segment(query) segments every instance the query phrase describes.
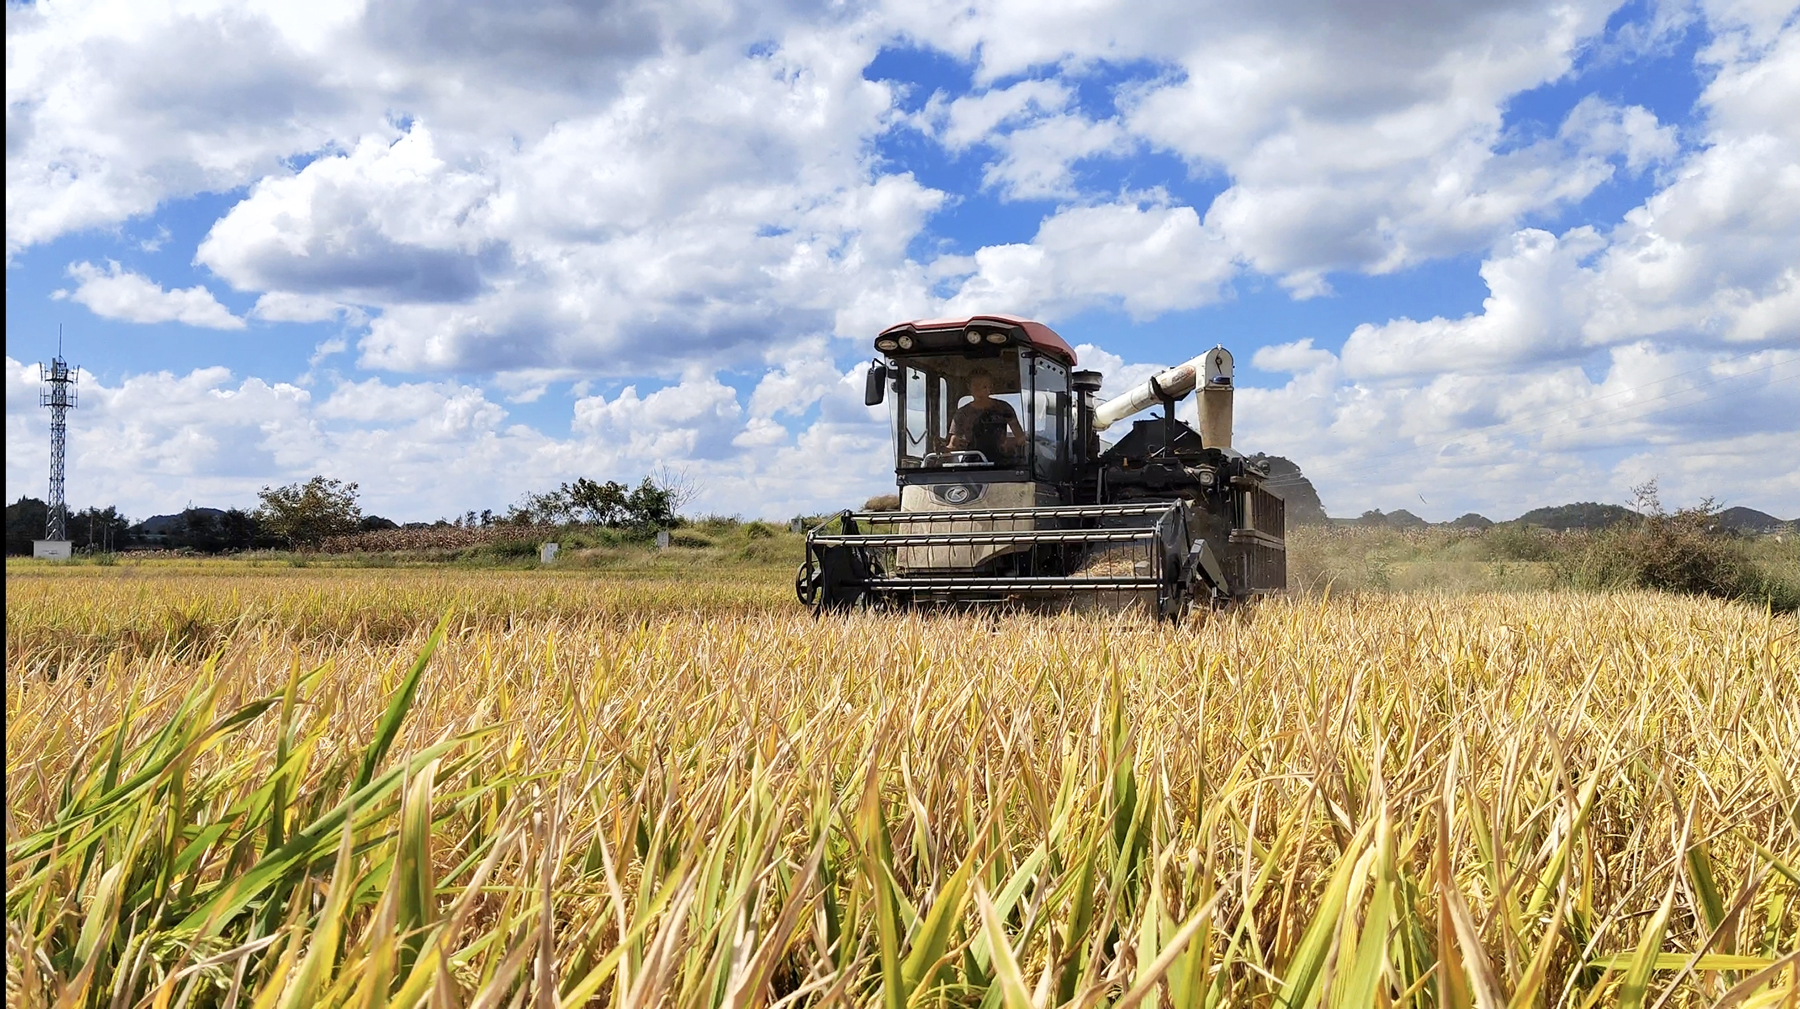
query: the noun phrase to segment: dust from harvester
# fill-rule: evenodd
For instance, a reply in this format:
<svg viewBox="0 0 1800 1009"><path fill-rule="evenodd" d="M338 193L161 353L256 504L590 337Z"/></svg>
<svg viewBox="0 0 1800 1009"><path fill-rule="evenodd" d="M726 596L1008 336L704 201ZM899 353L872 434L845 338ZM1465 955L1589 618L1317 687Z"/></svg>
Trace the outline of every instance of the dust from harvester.
<svg viewBox="0 0 1800 1009"><path fill-rule="evenodd" d="M1740 604L1644 594L1378 595L1277 600L1178 630L1132 618L804 616L779 582L624 584L550 573L298 570L164 575L152 567L7 577L8 1003L217 1004L419 1003L554 997L557 1004L1146 1004L1504 1004L1711 1004L1733 991L1793 997L1800 894L1800 621Z"/></svg>

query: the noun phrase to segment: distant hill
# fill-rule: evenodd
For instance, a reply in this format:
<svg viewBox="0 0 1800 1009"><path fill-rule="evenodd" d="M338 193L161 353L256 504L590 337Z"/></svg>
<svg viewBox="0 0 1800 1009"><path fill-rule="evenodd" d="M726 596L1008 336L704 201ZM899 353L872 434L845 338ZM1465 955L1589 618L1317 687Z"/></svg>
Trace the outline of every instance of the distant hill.
<svg viewBox="0 0 1800 1009"><path fill-rule="evenodd" d="M1328 520L1320 498L1315 488L1296 463L1284 457L1258 453L1253 459L1267 462L1269 466L1269 479L1266 486L1285 500L1285 520L1288 525L1325 524Z"/></svg>
<svg viewBox="0 0 1800 1009"><path fill-rule="evenodd" d="M1412 529L1428 527L1431 523L1403 508L1386 514L1378 509L1370 509L1354 520L1348 520L1347 524L1375 528Z"/></svg>
<svg viewBox="0 0 1800 1009"><path fill-rule="evenodd" d="M1515 520L1518 524L1535 526L1558 531L1565 531L1579 529L1601 529L1635 517L1636 513L1623 506L1590 502L1575 503L1534 509L1523 514Z"/></svg>
<svg viewBox="0 0 1800 1009"><path fill-rule="evenodd" d="M1533 509L1514 519L1513 523L1558 531L1603 529L1636 517L1637 513L1623 506L1590 502L1579 502ZM1386 513L1373 508L1354 519L1330 519L1333 524L1379 528L1410 529L1430 526L1469 529L1486 529L1497 523L1480 514L1471 512L1445 523L1431 523L1404 509ZM1717 516L1718 526L1744 533L1767 534L1800 529L1800 519L1786 520L1752 508L1739 506L1720 511ZM1289 514L1292 523L1293 506L1290 501Z"/></svg>
<svg viewBox="0 0 1800 1009"><path fill-rule="evenodd" d="M1400 509L1385 515L1385 523L1391 527L1404 529L1411 528L1422 528L1431 524L1427 521L1406 509Z"/></svg>
<svg viewBox="0 0 1800 1009"><path fill-rule="evenodd" d="M1723 509L1717 516L1718 523L1723 527L1747 533L1774 533L1795 525L1799 520L1783 520L1758 510L1741 506Z"/></svg>
<svg viewBox="0 0 1800 1009"><path fill-rule="evenodd" d="M226 513L222 510L208 507L196 507L182 513L152 516L132 527L133 533L141 533L153 536L165 536L185 531L185 515L203 515L215 522Z"/></svg>

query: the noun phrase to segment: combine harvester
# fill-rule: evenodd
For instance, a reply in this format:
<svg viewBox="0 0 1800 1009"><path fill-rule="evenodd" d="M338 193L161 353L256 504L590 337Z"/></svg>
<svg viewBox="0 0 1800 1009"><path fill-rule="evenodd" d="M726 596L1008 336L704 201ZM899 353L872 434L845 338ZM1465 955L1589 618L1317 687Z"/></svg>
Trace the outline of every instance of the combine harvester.
<svg viewBox="0 0 1800 1009"><path fill-rule="evenodd" d="M1283 499L1265 486L1267 468L1232 449L1232 357L1222 346L1154 376L1125 394L1096 405L1102 374L1079 370L1072 347L1044 324L999 314L965 318L901 323L878 334L866 388L866 404L891 403L899 502L898 511L846 511L810 530L795 588L802 603L821 611L870 606L1001 604L1115 609L1138 606L1177 621L1192 607L1218 608L1286 587ZM1159 403L1162 416L1136 421L1118 441L1104 446L1099 434ZM1198 388L1199 432L1175 416L1176 403Z"/></svg>

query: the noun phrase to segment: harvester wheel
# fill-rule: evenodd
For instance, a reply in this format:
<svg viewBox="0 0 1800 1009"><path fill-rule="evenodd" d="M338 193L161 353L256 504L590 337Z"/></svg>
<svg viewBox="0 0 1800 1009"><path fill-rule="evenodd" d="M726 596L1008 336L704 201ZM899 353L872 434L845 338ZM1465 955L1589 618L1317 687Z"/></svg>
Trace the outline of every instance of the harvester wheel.
<svg viewBox="0 0 1800 1009"><path fill-rule="evenodd" d="M795 578L795 587L797 598L802 605L813 607L817 602L823 581L823 572L803 561L798 567Z"/></svg>

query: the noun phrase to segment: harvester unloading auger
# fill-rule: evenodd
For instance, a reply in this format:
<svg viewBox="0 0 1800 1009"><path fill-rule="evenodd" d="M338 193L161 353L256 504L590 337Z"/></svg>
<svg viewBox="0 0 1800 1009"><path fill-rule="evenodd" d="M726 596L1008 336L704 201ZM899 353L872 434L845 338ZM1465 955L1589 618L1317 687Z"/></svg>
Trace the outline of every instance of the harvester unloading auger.
<svg viewBox="0 0 1800 1009"><path fill-rule="evenodd" d="M875 605L1006 603L1107 608L1141 605L1163 618L1178 619L1192 606L1218 607L1286 587L1283 499L1265 485L1266 467L1232 449L1232 357L1222 346L1152 377L1125 394L1095 405L1101 373L1077 370L1074 350L1047 325L1006 315L982 316L902 323L879 333L866 387L866 404L891 403L899 500L898 511L846 511L810 530L796 586L800 601L821 611ZM1136 421L1118 441L1103 447L1099 433L1159 403L1162 417ZM1198 388L1199 432L1175 416L1176 403Z"/></svg>

